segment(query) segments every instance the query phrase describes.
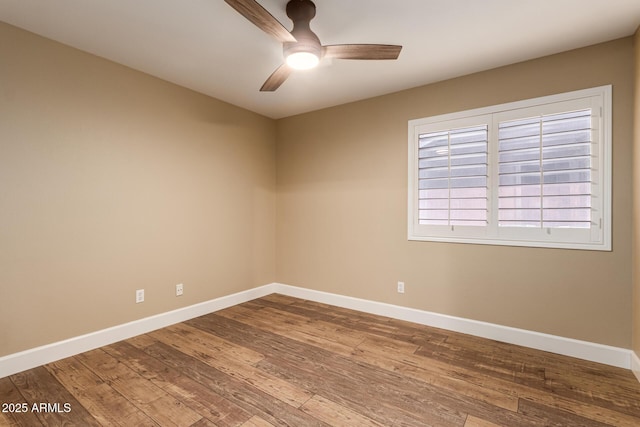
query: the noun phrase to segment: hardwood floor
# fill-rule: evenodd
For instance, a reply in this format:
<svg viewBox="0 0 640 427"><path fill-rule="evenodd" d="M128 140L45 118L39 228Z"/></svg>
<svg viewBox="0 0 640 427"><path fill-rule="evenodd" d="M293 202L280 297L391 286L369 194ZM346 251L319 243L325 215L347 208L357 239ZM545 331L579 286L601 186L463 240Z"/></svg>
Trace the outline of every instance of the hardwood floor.
<svg viewBox="0 0 640 427"><path fill-rule="evenodd" d="M284 426L451 426L479 427L500 426L640 426L640 384L629 371L566 357L274 294L269 296L11 376L0 379L0 426L118 425L125 426L232 426L255 427Z"/></svg>

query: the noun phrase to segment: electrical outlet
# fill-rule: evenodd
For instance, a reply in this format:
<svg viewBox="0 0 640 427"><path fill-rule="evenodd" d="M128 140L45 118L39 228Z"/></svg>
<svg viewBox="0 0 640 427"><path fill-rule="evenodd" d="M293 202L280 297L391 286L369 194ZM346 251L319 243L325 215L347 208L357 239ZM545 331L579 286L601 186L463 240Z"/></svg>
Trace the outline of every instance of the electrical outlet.
<svg viewBox="0 0 640 427"><path fill-rule="evenodd" d="M138 289L140 290L136 290L136 303L140 303L144 302L144 289Z"/></svg>
<svg viewBox="0 0 640 427"><path fill-rule="evenodd" d="M404 282L400 282L400 280L397 284L397 292L400 293L404 293L405 291L405 286Z"/></svg>
<svg viewBox="0 0 640 427"><path fill-rule="evenodd" d="M180 296L183 295L183 284L177 284L176 287L176 296Z"/></svg>

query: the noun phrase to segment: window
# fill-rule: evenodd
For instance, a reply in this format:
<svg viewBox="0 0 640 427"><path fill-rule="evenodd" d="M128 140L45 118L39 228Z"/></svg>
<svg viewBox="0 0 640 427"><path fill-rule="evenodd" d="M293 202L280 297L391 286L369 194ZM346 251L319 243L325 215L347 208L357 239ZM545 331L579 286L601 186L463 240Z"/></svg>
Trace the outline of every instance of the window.
<svg viewBox="0 0 640 427"><path fill-rule="evenodd" d="M409 121L409 172L408 235L410 240L416 240L600 250L611 250L611 86L601 87L445 115Z"/></svg>

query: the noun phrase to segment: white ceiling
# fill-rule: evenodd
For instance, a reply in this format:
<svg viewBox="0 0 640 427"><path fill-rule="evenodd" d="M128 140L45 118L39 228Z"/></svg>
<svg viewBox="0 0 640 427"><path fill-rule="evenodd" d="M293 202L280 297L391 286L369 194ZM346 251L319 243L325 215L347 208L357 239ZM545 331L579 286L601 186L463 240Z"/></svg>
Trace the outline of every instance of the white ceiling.
<svg viewBox="0 0 640 427"><path fill-rule="evenodd" d="M273 118L279 118L397 91L504 65L631 35L640 23L640 0L316 0L317 14L311 25L323 44L362 43L400 44L404 46L398 61L369 61L325 60L315 70L295 72L275 93L259 93L260 85L282 62L281 45L241 16L222 0L0 0L0 20L169 81ZM291 24L284 11L287 0L258 0L266 9L290 30Z"/></svg>

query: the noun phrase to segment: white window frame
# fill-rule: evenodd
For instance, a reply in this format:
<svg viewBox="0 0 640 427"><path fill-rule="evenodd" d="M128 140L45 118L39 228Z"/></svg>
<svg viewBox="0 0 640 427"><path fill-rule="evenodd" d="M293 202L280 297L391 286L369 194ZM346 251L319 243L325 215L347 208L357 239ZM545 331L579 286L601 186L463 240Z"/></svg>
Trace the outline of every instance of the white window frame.
<svg viewBox="0 0 640 427"><path fill-rule="evenodd" d="M612 176L612 86L608 85L598 87L492 106L413 120L408 121L408 240L535 247L611 251L611 240L612 218L611 214ZM524 227L498 227L497 221L498 213L498 122L517 117L527 117L522 114L538 110L543 114L555 108L554 103L558 106L587 105L592 109L592 195L591 228L582 230L554 228L528 229ZM486 227L472 226L421 225L418 220L419 210L419 180L418 155L420 134L452 129L484 123L489 126L488 159L488 223Z"/></svg>

